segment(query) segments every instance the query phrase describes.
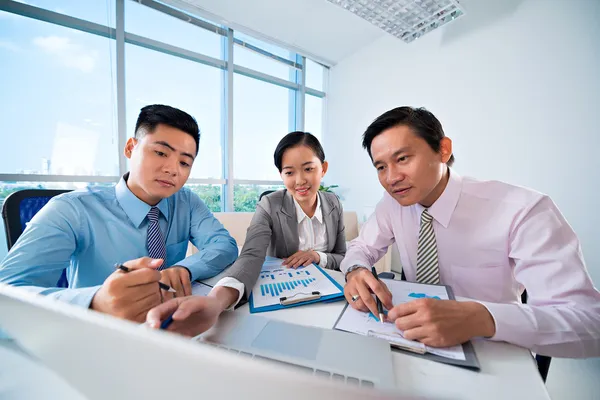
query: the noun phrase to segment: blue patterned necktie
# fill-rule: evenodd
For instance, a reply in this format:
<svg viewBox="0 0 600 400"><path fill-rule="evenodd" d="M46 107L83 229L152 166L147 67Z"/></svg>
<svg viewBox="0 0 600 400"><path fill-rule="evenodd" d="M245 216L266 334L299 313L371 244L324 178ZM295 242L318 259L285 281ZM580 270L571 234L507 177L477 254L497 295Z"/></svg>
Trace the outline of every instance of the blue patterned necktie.
<svg viewBox="0 0 600 400"><path fill-rule="evenodd" d="M166 268L166 247L162 232L160 231L159 216L160 210L156 207L151 207L151 208L147 215L149 222L147 233L147 241L148 253L150 258L158 259L159 258L164 260L163 264L158 269L159 271Z"/></svg>

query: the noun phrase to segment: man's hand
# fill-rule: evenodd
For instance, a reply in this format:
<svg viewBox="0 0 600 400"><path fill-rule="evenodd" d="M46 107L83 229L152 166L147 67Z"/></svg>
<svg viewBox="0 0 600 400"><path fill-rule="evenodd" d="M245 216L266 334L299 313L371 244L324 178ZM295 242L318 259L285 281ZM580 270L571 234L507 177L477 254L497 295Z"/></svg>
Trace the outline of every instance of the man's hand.
<svg viewBox="0 0 600 400"><path fill-rule="evenodd" d="M315 251L310 250L308 251L298 251L289 257L285 258L282 265L292 268L297 268L301 266L307 266L313 263L319 264L320 260L319 254Z"/></svg>
<svg viewBox="0 0 600 400"><path fill-rule="evenodd" d="M161 322L172 316L173 321L167 330L172 331L188 336L192 337L204 332L210 328L216 323L218 316L234 302L239 296L238 291L228 287L220 286L213 289L208 296L191 296L173 299L154 308L147 313L147 322L151 327L156 329L160 327Z"/></svg>
<svg viewBox="0 0 600 400"><path fill-rule="evenodd" d="M487 308L476 302L460 302L452 300L441 300L425 298L399 304L389 311L387 317L390 321L394 321L397 328L402 331L406 339L419 341L431 347L447 347L461 344L476 336L490 337L495 334L495 323Z"/></svg>
<svg viewBox="0 0 600 400"><path fill-rule="evenodd" d="M152 259L145 257L129 261L123 264L131 270L127 273L118 269L109 276L94 296L90 305L91 309L121 318L139 322L143 322L146 317L146 313L152 308L161 303L161 296L158 284L161 276L157 269L162 263L163 259Z"/></svg>
<svg viewBox="0 0 600 400"><path fill-rule="evenodd" d="M189 271L185 268L177 266L173 266L160 271L161 277L160 281L172 287L176 292L175 294L162 290L163 301L169 300L175 297L183 297L191 295L191 285Z"/></svg>
<svg viewBox="0 0 600 400"><path fill-rule="evenodd" d="M372 273L365 268L359 268L347 274L347 282L344 288L344 295L350 305L357 310L365 312L372 312L376 317L378 314L377 306L373 293L380 299L386 309L392 309L392 294L384 283L374 277ZM357 301L352 298L357 298L358 297Z"/></svg>

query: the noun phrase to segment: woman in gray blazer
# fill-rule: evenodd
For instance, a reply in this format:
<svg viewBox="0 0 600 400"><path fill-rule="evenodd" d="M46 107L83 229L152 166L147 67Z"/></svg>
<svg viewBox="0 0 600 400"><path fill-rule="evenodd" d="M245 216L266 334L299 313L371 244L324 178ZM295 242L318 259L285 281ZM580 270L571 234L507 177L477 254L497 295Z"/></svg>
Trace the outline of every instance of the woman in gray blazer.
<svg viewBox="0 0 600 400"><path fill-rule="evenodd" d="M338 270L346 251L345 232L342 206L337 196L332 193L318 191L321 181L327 171L328 165L321 145L316 137L307 132L291 132L279 142L274 154L274 160L286 188L265 196L261 199L248 229L244 245L240 255L230 269L251 274L253 283L257 279L266 256L271 256L284 259L284 265L293 268L314 263L324 268Z"/></svg>

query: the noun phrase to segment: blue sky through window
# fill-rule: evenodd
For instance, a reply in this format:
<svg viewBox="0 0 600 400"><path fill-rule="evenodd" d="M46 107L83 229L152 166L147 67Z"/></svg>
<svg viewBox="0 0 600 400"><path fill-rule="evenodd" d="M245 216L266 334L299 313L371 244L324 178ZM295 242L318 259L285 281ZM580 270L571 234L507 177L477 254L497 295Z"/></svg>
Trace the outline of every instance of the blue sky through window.
<svg viewBox="0 0 600 400"><path fill-rule="evenodd" d="M0 134L7 148L0 160L0 174L35 174L119 176L118 159L122 149L118 147L116 89L116 41L110 39L22 16L0 11L0 106L3 128ZM126 115L127 137L132 135L135 121L141 107L156 103L168 104L186 110L198 120L202 134L199 155L192 171L192 178L223 178L222 166L224 154L221 144L223 88L223 70L133 45L125 44ZM289 131L291 90L236 74L234 78L234 177L238 179L281 180L271 156L277 143ZM125 31L220 59L222 37L139 4L125 0ZM104 25L115 27L115 0L28 0L23 3ZM284 79L290 80L290 67L235 45L235 63ZM322 100L307 95L306 124L319 138ZM235 36L279 56L293 60L293 55L286 49L265 43L237 32ZM83 184L55 184L74 188ZM4 189L9 183L0 181L0 189ZM38 182L30 182L29 186L38 187Z"/></svg>

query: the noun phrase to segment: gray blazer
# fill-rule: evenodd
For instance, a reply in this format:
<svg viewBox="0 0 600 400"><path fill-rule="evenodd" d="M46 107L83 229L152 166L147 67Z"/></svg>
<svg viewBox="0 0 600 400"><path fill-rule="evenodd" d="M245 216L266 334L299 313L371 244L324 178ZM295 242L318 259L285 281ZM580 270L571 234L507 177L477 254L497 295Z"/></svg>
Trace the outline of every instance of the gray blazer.
<svg viewBox="0 0 600 400"><path fill-rule="evenodd" d="M229 269L228 274L244 283L246 290L244 296L246 300L257 279L266 256L271 256L279 258L287 258L299 250L299 244L298 225L295 205L291 194L286 189L275 192L263 197L257 206L256 211L249 226L243 248L240 255L235 262ZM346 251L345 232L342 206L335 194L326 192L319 192L323 217L326 228L327 242L327 269L339 270Z"/></svg>

